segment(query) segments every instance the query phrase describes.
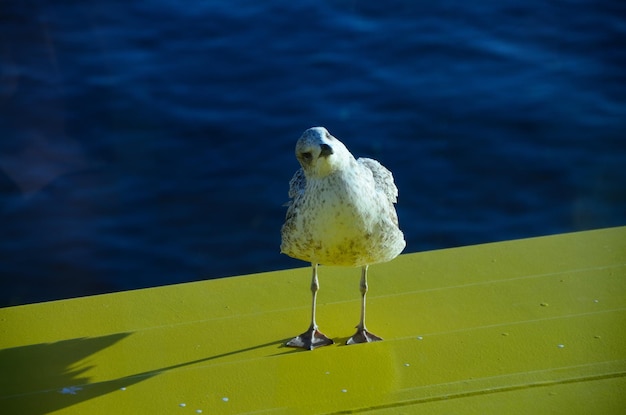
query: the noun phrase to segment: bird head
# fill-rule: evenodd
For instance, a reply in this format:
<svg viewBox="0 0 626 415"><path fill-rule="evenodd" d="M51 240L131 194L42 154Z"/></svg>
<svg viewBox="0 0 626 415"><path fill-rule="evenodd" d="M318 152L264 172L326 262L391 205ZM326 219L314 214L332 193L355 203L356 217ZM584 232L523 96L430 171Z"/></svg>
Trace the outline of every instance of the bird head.
<svg viewBox="0 0 626 415"><path fill-rule="evenodd" d="M295 154L307 177L315 177L320 178L328 175L348 164L353 157L344 144L334 137L323 127L314 127L306 130L299 139L296 144Z"/></svg>

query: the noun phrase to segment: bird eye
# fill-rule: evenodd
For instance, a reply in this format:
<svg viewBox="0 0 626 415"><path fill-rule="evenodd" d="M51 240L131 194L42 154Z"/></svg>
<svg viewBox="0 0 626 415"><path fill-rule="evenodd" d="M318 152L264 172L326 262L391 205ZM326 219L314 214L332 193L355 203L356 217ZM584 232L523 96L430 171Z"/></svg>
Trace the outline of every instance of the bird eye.
<svg viewBox="0 0 626 415"><path fill-rule="evenodd" d="M335 138L327 131L325 131L325 138L328 140L332 140Z"/></svg>
<svg viewBox="0 0 626 415"><path fill-rule="evenodd" d="M311 152L304 152L300 154L300 155L303 161L308 162L310 162L312 160L312 156Z"/></svg>

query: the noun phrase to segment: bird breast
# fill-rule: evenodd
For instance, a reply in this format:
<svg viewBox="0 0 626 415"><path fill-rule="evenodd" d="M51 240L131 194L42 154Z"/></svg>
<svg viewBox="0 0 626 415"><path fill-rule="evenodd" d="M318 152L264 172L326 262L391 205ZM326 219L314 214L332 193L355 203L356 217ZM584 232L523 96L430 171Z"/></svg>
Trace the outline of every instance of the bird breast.
<svg viewBox="0 0 626 415"><path fill-rule="evenodd" d="M326 265L336 265L357 266L390 260L399 254L397 247L398 239L403 243L400 252L404 246L403 235L390 219L388 209L394 210L392 204L375 188L372 176L354 176L342 172L320 179L307 179L305 191L293 203L283 230L283 244L281 248L284 253L297 258Z"/></svg>

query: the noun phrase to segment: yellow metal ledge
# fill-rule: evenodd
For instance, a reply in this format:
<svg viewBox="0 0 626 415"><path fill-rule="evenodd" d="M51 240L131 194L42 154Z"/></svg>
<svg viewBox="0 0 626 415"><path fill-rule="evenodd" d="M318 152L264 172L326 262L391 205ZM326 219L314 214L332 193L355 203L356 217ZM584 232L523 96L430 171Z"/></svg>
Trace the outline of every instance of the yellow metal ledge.
<svg viewBox="0 0 626 415"><path fill-rule="evenodd" d="M320 329L340 343L310 352L281 347L285 340L303 331L308 324L310 301L308 268L184 284L0 309L0 413L5 414L273 414L370 412L380 414L416 413L425 414L624 414L626 404L626 227L615 228L404 255L390 263L371 266L367 326L386 341L354 346L341 345L353 332L359 316L359 269L321 267L318 318Z"/></svg>

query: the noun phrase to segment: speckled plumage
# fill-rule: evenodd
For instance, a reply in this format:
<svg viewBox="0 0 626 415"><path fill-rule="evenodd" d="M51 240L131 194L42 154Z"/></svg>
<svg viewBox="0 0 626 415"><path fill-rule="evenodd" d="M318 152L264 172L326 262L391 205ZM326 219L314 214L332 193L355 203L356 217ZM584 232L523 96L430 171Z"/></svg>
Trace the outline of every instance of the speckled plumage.
<svg viewBox="0 0 626 415"><path fill-rule="evenodd" d="M281 252L292 257L318 264L350 266L362 266L391 260L401 253L405 246L404 237L398 226L398 220L394 205L397 200L398 193L391 172L375 160L367 158L355 159L345 146L321 126L306 130L296 144L296 155L302 167L294 175L290 182L288 208L285 222L281 230L282 237Z"/></svg>

